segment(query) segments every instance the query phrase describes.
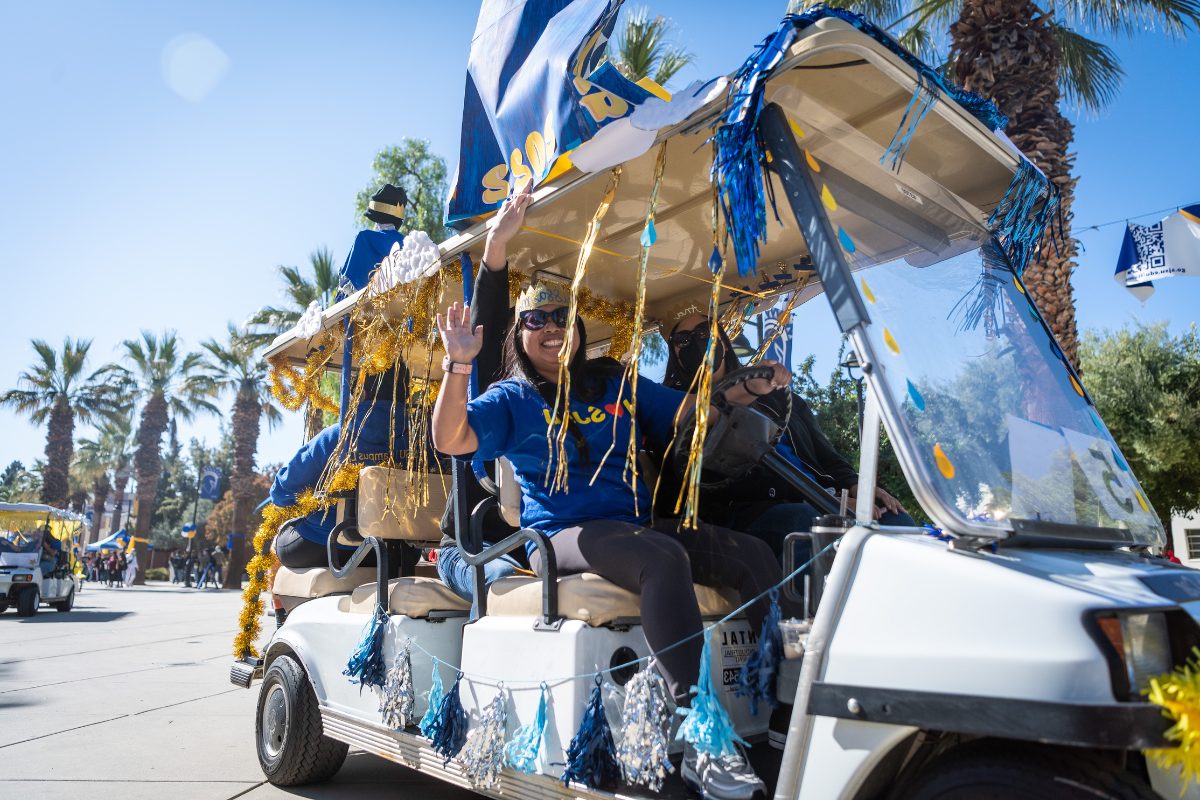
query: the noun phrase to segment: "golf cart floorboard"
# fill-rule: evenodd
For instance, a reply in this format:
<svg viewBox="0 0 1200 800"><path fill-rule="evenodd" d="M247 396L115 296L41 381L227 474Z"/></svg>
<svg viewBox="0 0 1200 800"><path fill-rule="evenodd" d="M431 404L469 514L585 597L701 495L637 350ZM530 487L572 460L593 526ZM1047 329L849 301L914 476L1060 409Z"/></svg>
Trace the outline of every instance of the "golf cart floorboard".
<svg viewBox="0 0 1200 800"><path fill-rule="evenodd" d="M475 787L467 779L455 759L443 766L444 759L434 751L424 737L407 731L394 731L323 706L320 708L325 735L334 739L477 793L504 800L559 800L567 790L556 777L539 774L527 775L505 768L496 784L489 788ZM678 760L672 759L675 769L664 782L661 792L655 793L641 786L633 787L622 784L613 793L593 790L573 783L568 791L573 798L601 800L612 798L656 798L660 800L695 800L699 795L689 790L681 780ZM749 749L750 761L767 784L770 797L778 772L781 753L771 748L765 740Z"/></svg>

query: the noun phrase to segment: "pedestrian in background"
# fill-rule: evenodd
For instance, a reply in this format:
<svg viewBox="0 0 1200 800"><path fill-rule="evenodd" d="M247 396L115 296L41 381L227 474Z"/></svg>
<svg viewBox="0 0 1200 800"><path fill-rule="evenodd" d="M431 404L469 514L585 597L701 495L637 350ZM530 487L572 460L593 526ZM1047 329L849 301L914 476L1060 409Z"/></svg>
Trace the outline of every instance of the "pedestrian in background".
<svg viewBox="0 0 1200 800"><path fill-rule="evenodd" d="M127 588L132 585L138 570L138 564L136 550L131 550L128 555L124 576L124 586Z"/></svg>

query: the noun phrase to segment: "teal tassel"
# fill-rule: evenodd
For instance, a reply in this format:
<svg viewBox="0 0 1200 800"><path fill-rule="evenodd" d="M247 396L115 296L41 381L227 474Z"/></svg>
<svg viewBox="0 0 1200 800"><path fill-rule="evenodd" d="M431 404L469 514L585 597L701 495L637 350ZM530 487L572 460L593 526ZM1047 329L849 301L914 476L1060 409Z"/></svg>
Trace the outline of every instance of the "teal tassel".
<svg viewBox="0 0 1200 800"><path fill-rule="evenodd" d="M461 751L466 741L469 721L460 701L459 686L464 674L459 672L451 689L444 697L430 726L430 730L426 733L435 752L444 757L443 768Z"/></svg>
<svg viewBox="0 0 1200 800"><path fill-rule="evenodd" d="M918 72L918 83L895 134L880 160L880 164L884 165L898 173L908 148L919 124L936 103L938 98L936 86L929 82L922 73Z"/></svg>
<svg viewBox="0 0 1200 800"><path fill-rule="evenodd" d="M586 712L579 729L568 748L566 768L561 779L564 785L574 782L593 789L612 783L620 776L620 767L617 760L616 749L603 704L601 693L601 677L597 675Z"/></svg>
<svg viewBox="0 0 1200 800"><path fill-rule="evenodd" d="M432 684L427 712L419 724L422 734L427 738L431 738L433 725L443 700L443 687L440 675L438 658L432 657Z"/></svg>
<svg viewBox="0 0 1200 800"><path fill-rule="evenodd" d="M383 687L386 680L386 666L383 654L383 643L389 616L381 604L377 603L372 619L365 627L356 648L350 657L343 674L349 677L351 682L359 684L361 694L362 686L374 686Z"/></svg>
<svg viewBox="0 0 1200 800"><path fill-rule="evenodd" d="M542 682L541 693L537 712L533 722L518 728L512 739L505 747L504 751L506 763L512 768L525 774L533 774L537 769L538 755L545 731L546 721L548 687Z"/></svg>
<svg viewBox="0 0 1200 800"><path fill-rule="evenodd" d="M690 709L679 708L676 712L686 717L676 734L676 740L684 740L692 744L698 751L713 757L736 754L735 743L750 746L736 734L732 721L717 696L712 683L711 627L705 631L704 644L701 657L699 683L690 689L694 696Z"/></svg>
<svg viewBox="0 0 1200 800"><path fill-rule="evenodd" d="M781 609L778 602L778 589L772 588L770 592L771 604L758 640L756 649L740 670L736 688L736 696L740 697L744 696L748 697L752 714L756 716L758 712L758 702L764 699L773 709L779 706L775 693L775 680L782 654L783 645L779 625L781 618Z"/></svg>

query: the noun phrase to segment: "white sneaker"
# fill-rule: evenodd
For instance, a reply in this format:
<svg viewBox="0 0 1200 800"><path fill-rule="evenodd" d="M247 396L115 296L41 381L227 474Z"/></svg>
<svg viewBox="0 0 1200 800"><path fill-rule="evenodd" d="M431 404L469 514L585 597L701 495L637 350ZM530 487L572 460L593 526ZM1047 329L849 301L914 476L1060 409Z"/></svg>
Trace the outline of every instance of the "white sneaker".
<svg viewBox="0 0 1200 800"><path fill-rule="evenodd" d="M735 744L735 753L718 757L712 757L704 753L699 753L691 743L685 743L681 774L687 786L700 793L702 797L717 800L750 800L757 795L766 795L766 785L756 774L740 748Z"/></svg>

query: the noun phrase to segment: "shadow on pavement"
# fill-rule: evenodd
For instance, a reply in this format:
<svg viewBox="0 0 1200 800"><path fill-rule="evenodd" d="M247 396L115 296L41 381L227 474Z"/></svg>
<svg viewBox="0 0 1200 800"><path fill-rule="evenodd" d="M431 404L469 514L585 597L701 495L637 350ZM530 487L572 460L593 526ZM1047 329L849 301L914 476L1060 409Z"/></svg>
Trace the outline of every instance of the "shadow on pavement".
<svg viewBox="0 0 1200 800"><path fill-rule="evenodd" d="M351 751L341 769L331 780L318 784L293 787L274 787L277 791L301 798L313 800L362 800L366 798L399 796L404 790L397 791L396 784L409 784L409 790L417 790L422 800L458 800L462 798L479 797L466 790L449 784L369 753ZM379 788L379 793L372 791L367 785Z"/></svg>
<svg viewBox="0 0 1200 800"><path fill-rule="evenodd" d="M112 622L133 614L135 612L115 611L92 611L77 608L65 613L43 608L38 613L31 617L18 617L14 614L6 613L0 617L0 622L7 621L23 624L81 623L105 623Z"/></svg>

